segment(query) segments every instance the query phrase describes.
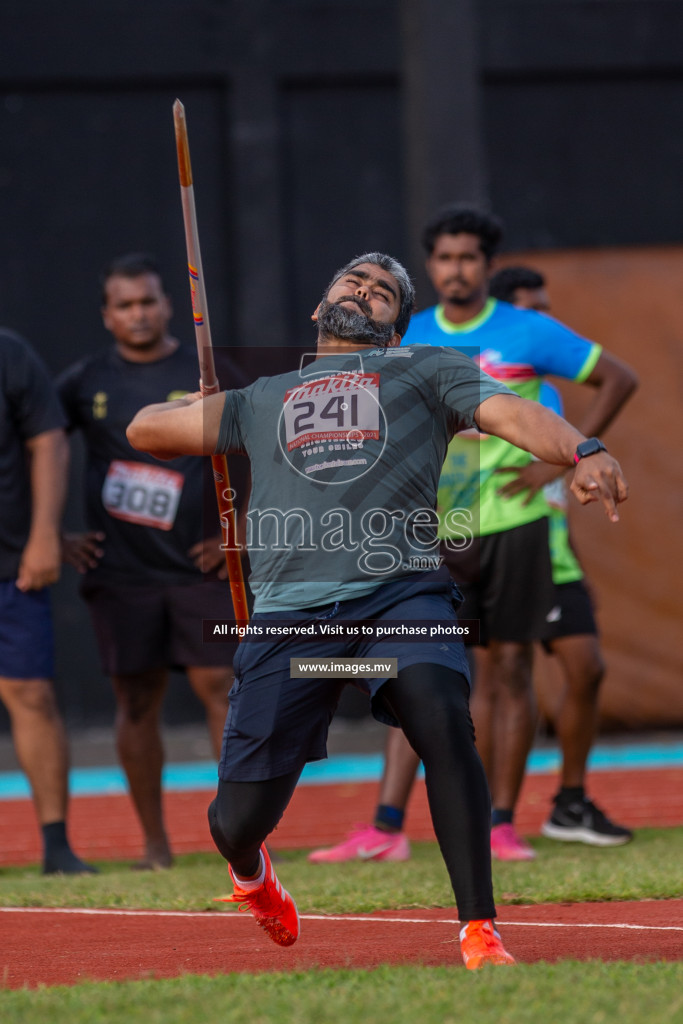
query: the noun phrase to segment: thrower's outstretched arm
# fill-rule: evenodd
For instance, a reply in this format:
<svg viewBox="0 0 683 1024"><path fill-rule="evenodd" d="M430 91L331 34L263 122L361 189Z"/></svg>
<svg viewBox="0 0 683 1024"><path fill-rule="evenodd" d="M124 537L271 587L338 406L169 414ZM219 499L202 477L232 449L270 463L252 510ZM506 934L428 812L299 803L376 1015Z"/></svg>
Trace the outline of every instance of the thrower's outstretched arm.
<svg viewBox="0 0 683 1024"><path fill-rule="evenodd" d="M586 439L584 435L560 416L536 402L511 395L494 395L481 403L475 415L477 423L483 432L503 438L518 447L530 452L545 462L569 467L576 466L570 487L573 493L582 504L601 501L610 520L617 523L619 517L616 506L628 498L628 488L618 462L604 450L574 463L574 455L577 445Z"/></svg>
<svg viewBox="0 0 683 1024"><path fill-rule="evenodd" d="M144 407L137 413L127 428L127 438L133 447L165 461L182 455L213 455L215 451L225 395L221 393L204 397L199 391L173 401L155 404Z"/></svg>

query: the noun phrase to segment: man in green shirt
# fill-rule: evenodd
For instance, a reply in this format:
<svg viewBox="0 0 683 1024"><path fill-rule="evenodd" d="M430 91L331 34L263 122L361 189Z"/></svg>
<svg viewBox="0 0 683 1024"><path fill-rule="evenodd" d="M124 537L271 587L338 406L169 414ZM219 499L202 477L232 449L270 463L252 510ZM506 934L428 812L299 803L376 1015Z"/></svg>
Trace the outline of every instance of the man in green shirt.
<svg viewBox="0 0 683 1024"><path fill-rule="evenodd" d="M603 847L625 844L633 837L630 830L613 822L585 794L585 780L588 758L597 730L599 691L605 669L593 606L582 568L571 545L567 515L567 495L564 478L555 476L555 468L532 462L518 472L518 480L528 485L527 494L537 494L541 488L549 507L549 533L554 599L546 617L547 627L542 639L543 647L558 659L564 679L564 688L554 723L562 753L560 787L554 799L551 815L542 827L543 834L559 841L576 841ZM511 303L518 308L550 314L550 301L545 276L527 266L509 266L495 273L490 284L490 293L499 300ZM561 395L549 382L544 382L538 400L563 416Z"/></svg>

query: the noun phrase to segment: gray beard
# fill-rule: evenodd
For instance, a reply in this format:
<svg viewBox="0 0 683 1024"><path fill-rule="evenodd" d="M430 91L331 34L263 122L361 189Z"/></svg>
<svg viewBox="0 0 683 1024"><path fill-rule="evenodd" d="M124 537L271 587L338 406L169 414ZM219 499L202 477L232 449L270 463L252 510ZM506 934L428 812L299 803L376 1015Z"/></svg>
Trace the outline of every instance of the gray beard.
<svg viewBox="0 0 683 1024"><path fill-rule="evenodd" d="M391 324L380 323L359 310L357 312L344 306L323 300L318 313L318 329L321 336L325 341L336 338L342 340L353 340L361 343L386 347L395 335L395 326Z"/></svg>

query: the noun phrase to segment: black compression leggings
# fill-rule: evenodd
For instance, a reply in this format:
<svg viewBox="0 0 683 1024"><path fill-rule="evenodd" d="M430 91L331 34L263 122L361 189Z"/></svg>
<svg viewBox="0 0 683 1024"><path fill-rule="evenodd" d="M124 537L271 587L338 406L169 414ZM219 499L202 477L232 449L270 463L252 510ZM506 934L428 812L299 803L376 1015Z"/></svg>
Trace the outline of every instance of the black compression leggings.
<svg viewBox="0 0 683 1024"><path fill-rule="evenodd" d="M490 830L490 798L484 770L474 744L474 732L469 711L469 688L463 676L444 666L424 663L401 670L397 678L388 681L382 688L382 696L395 715L410 743L423 761L429 804L436 836L451 880L461 921L488 918L495 916L491 880ZM301 774L297 772L262 782L220 782L216 798L209 807L209 825L216 846L240 877L248 877L258 870L260 845L281 819Z"/></svg>

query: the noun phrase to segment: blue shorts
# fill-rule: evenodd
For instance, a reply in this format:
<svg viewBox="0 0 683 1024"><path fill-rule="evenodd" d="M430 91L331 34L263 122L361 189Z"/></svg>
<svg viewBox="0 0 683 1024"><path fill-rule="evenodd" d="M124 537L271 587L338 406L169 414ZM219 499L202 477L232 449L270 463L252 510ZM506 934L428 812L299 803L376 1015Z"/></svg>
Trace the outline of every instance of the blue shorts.
<svg viewBox="0 0 683 1024"><path fill-rule="evenodd" d="M0 584L0 676L13 679L54 679L54 640L49 590L45 589L23 592L18 589L14 580L2 580Z"/></svg>
<svg viewBox="0 0 683 1024"><path fill-rule="evenodd" d="M240 644L234 663L235 682L231 690L218 775L225 781L262 781L302 769L306 762L325 758L328 728L347 680L328 678L291 678L290 659L353 658L396 658L399 671L415 664L441 664L470 679L463 643L457 639L381 640L360 637L352 640L246 639ZM369 595L320 608L255 614L250 622L253 627L273 621L301 624L325 622L331 624L370 621L443 623L445 628L457 624L456 609L462 599L446 568L437 569L383 585ZM384 703L381 690L387 678L355 678L352 683L369 695L374 718L391 725L399 725Z"/></svg>

